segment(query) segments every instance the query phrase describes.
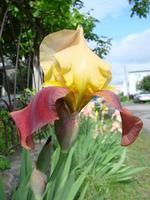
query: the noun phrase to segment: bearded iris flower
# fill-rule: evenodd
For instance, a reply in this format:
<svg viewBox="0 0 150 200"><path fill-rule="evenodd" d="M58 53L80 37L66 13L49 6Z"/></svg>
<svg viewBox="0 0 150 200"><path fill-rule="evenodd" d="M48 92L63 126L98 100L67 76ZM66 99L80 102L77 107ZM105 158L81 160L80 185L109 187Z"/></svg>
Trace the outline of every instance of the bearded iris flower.
<svg viewBox="0 0 150 200"><path fill-rule="evenodd" d="M63 149L66 149L72 145L78 133L78 114L87 103L95 96L99 96L104 97L107 103L111 104L114 108L119 110L122 120L122 145L126 146L132 143L137 137L142 127L142 122L138 117L134 116L128 111L122 107L117 96L110 90L108 85L111 79L111 72L108 64L107 64L89 49L84 38L83 30L80 26L77 30L64 30L53 33L45 37L40 46L40 62L44 75L43 89L38 92L27 107L19 111L12 112L11 115L16 124L20 136L20 140L23 147L30 149L34 146L33 139L33 134L40 128L50 123L54 122L55 131L60 145Z"/></svg>

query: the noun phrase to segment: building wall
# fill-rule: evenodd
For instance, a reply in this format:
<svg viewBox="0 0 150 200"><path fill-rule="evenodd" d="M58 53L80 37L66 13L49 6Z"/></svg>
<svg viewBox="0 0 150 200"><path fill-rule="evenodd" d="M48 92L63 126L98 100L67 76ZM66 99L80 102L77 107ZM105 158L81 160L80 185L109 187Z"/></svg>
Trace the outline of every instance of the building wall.
<svg viewBox="0 0 150 200"><path fill-rule="evenodd" d="M42 87L42 72L38 62L38 58L36 57L34 57L33 69L32 82L32 88L36 90L37 91L39 91Z"/></svg>
<svg viewBox="0 0 150 200"><path fill-rule="evenodd" d="M132 72L128 72L128 89L129 95L133 95L138 92L137 85L144 77L150 75L150 70L147 70L143 71L138 71Z"/></svg>

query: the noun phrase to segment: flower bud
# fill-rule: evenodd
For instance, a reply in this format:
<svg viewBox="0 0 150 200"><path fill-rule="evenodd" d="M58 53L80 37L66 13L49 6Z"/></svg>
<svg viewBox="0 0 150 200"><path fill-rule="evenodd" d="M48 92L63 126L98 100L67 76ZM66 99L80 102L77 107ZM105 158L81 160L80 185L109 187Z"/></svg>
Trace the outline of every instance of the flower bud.
<svg viewBox="0 0 150 200"><path fill-rule="evenodd" d="M36 198L37 199L41 199L46 187L47 179L46 175L35 168L32 173L31 177L30 182L31 189L34 194Z"/></svg>
<svg viewBox="0 0 150 200"><path fill-rule="evenodd" d="M54 124L56 136L57 136L58 141L60 145L63 150L67 150L72 145L76 138L78 134L79 124L78 126L79 116L77 112L71 113L68 106L66 104L63 100L59 100L56 106L59 118L59 120L56 120Z"/></svg>
<svg viewBox="0 0 150 200"><path fill-rule="evenodd" d="M66 118L58 120L55 121L55 129L56 135L60 145L63 150L66 150L72 145L76 138L78 134L79 125L78 124L78 114L72 114L72 115Z"/></svg>

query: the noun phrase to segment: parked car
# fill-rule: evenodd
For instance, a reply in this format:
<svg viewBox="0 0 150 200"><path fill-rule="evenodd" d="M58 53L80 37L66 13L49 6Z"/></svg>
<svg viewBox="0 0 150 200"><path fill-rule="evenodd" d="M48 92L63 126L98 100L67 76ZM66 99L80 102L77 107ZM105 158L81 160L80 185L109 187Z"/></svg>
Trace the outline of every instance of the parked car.
<svg viewBox="0 0 150 200"><path fill-rule="evenodd" d="M141 92L139 93L134 95L133 100L135 103L145 102L150 101L150 92Z"/></svg>

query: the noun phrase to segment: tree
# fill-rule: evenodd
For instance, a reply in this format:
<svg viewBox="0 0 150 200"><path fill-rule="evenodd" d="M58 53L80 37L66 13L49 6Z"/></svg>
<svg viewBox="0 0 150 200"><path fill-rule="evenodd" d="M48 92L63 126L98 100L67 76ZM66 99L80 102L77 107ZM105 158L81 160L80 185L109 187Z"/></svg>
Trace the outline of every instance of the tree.
<svg viewBox="0 0 150 200"><path fill-rule="evenodd" d="M129 2L131 6L131 17L136 14L141 18L144 17L146 18L150 11L150 0L129 0Z"/></svg>
<svg viewBox="0 0 150 200"><path fill-rule="evenodd" d="M44 36L50 33L63 29L76 29L77 25L82 25L84 29L86 39L90 41L95 41L97 44L96 51L98 55L102 57L108 53L110 46L110 39L101 37L94 33L93 30L98 20L92 17L90 14L91 13L83 14L79 11L83 6L83 2L79 0L35 0L37 1L29 0L1 0L1 11L0 18L2 22L2 20L6 11L8 11L6 20L1 41L2 45L6 48L3 48L3 53L12 60L14 64L16 60L17 45L21 34L19 58L21 59L23 56L26 60L29 53L33 52L38 54L39 45ZM102 49L98 51L98 47Z"/></svg>
<svg viewBox="0 0 150 200"><path fill-rule="evenodd" d="M142 90L149 91L150 93L150 75L147 75L149 76L145 76L140 82L139 81L138 88Z"/></svg>
<svg viewBox="0 0 150 200"><path fill-rule="evenodd" d="M5 58L9 59L16 69L16 72L14 76L14 82L12 76L10 81L15 83L10 85L14 87L14 95L17 89L17 85L20 84L20 80L16 74L20 74L21 80L24 80L23 72L27 77L28 81L22 81L23 86L21 86L22 89L32 85L29 78L31 73L34 73L33 66L34 65L38 66L39 45L44 37L45 36L50 33L64 29L76 29L78 25L82 25L84 29L85 37L88 41L94 41L97 45L95 49L93 49L97 54L98 56L103 57L109 52L111 44L111 40L103 36L99 36L93 32L94 28L98 22L98 20L92 17L89 13L85 14L81 13L81 9L84 5L81 0L19 0L0 0L0 21L1 25L0 34L0 60L5 60ZM3 64L4 72L6 72L5 67ZM6 87L8 94L10 90ZM6 82L11 82L6 79ZM7 86L8 84L4 84ZM41 77L42 80L42 74Z"/></svg>

